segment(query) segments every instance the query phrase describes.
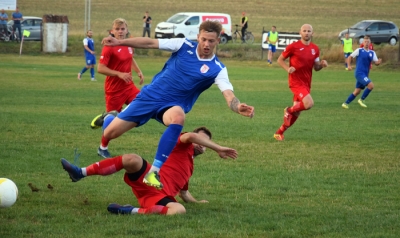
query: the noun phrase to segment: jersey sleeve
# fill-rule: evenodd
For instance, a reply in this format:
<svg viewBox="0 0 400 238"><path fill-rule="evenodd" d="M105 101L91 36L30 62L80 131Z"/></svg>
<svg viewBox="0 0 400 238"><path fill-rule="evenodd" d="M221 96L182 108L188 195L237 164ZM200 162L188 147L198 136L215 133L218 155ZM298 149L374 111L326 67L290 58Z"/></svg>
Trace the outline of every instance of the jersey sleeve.
<svg viewBox="0 0 400 238"><path fill-rule="evenodd" d="M181 190L186 191L189 189L189 182L187 182L182 188Z"/></svg>
<svg viewBox="0 0 400 238"><path fill-rule="evenodd" d="M174 39L158 39L159 43L159 49L162 50L173 52L177 52L182 46L184 43L186 39L184 38L176 38Z"/></svg>
<svg viewBox="0 0 400 238"><path fill-rule="evenodd" d="M83 38L83 45L88 45L88 41L86 37L84 40Z"/></svg>
<svg viewBox="0 0 400 238"><path fill-rule="evenodd" d="M100 61L99 63L104 65L108 65L109 62L112 54L112 47L106 46L104 46L102 50L101 56L100 57Z"/></svg>
<svg viewBox="0 0 400 238"><path fill-rule="evenodd" d="M378 60L377 56L374 50L373 53L373 59L371 59L375 62L379 61Z"/></svg>
<svg viewBox="0 0 400 238"><path fill-rule="evenodd" d="M224 67L217 76L215 80L215 84L217 85L221 92L226 91L224 90L229 90L233 91L233 87L229 80L229 79L226 67Z"/></svg>
<svg viewBox="0 0 400 238"><path fill-rule="evenodd" d="M353 51L353 52L350 56L353 58L357 57L359 54L359 50L362 48L357 48L357 49Z"/></svg>

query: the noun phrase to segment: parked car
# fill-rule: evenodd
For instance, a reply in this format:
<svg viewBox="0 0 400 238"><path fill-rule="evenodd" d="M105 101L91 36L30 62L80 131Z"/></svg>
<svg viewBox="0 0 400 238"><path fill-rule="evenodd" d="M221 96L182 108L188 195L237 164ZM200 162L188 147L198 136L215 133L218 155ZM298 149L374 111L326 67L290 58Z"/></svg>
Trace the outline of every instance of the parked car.
<svg viewBox="0 0 400 238"><path fill-rule="evenodd" d="M29 16L24 16L22 21L21 24L21 34L25 30L29 31L30 33L29 37L24 37L24 41L29 40L39 41L43 38L41 38L42 24L42 19L41 17ZM9 32L10 34L13 30L13 24L14 24L13 20L11 20L7 22ZM17 32L16 31L18 37L19 35L18 30Z"/></svg>
<svg viewBox="0 0 400 238"><path fill-rule="evenodd" d="M391 45L396 45L399 38L399 29L394 23L390 21L374 20L364 20L359 22L351 27L340 32L338 36L341 40L348 31L350 37L356 40L360 45L363 41L363 37L368 34L371 38L371 41L375 44L385 43L389 43Z"/></svg>

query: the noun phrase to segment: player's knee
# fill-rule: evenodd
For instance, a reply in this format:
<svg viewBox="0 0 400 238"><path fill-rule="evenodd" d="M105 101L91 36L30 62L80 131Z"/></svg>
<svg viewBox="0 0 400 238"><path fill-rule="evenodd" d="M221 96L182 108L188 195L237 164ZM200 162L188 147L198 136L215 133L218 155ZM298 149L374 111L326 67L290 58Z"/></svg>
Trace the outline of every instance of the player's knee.
<svg viewBox="0 0 400 238"><path fill-rule="evenodd" d="M368 87L369 90L373 90L374 88L374 84L371 82L370 82L367 87Z"/></svg>
<svg viewBox="0 0 400 238"><path fill-rule="evenodd" d="M122 163L125 169L128 173L132 173L137 171L141 168L143 159L138 155L136 154L126 154L122 156Z"/></svg>
<svg viewBox="0 0 400 238"><path fill-rule="evenodd" d="M182 204L178 203L170 203L167 205L168 209L167 215L186 214L184 213L186 213L186 209L185 208Z"/></svg>
<svg viewBox="0 0 400 238"><path fill-rule="evenodd" d="M304 102L304 106L306 110L311 109L314 105L314 101L312 100L306 100L308 101Z"/></svg>

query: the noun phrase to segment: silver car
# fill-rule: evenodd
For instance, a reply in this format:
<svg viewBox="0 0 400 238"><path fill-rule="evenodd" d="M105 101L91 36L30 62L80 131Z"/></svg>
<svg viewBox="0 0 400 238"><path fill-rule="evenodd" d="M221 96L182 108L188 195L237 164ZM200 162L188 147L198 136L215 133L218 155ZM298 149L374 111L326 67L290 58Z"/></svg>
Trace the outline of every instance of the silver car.
<svg viewBox="0 0 400 238"><path fill-rule="evenodd" d="M29 31L30 33L29 37L24 37L24 41L29 40L39 41L43 39L41 38L42 24L42 19L41 17L27 16L23 16L23 20L21 23L21 34L25 30ZM13 20L11 20L6 24L8 25L8 29L10 33L13 31L13 24L14 24ZM18 29L16 33L18 37L19 36Z"/></svg>
<svg viewBox="0 0 400 238"><path fill-rule="evenodd" d="M388 43L391 45L396 45L399 37L399 29L394 23L390 21L374 20L363 20L349 28L340 32L338 37L340 39L344 38L345 33L349 33L349 37L352 38L361 44L365 35L369 35L371 37L371 41L376 44L384 43Z"/></svg>

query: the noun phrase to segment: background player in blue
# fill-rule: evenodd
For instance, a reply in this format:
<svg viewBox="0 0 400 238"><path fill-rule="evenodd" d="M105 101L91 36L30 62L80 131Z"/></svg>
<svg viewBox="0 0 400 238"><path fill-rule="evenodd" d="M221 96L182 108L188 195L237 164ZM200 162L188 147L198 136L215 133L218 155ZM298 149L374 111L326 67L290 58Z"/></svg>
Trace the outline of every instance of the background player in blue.
<svg viewBox="0 0 400 238"><path fill-rule="evenodd" d="M92 81L96 81L96 79L94 77L94 67L96 63L95 51L94 46L94 41L92 38L93 32L90 30L87 31L87 36L83 41L85 57L86 66L82 69L80 73L78 73L78 80L81 80L81 77L83 73L85 73L90 67L91 79Z"/></svg>
<svg viewBox="0 0 400 238"><path fill-rule="evenodd" d="M374 85L367 75L369 75L370 65L373 60L377 66L381 63L381 59L378 59L375 52L373 50L369 50L369 46L371 42L370 38L367 34L364 38L364 48L357 48L347 59L348 70L352 70L351 63L352 58L357 57L356 62L356 68L355 72L356 84L354 92L351 94L349 96L345 103L342 104L342 106L345 110L349 108L348 104L352 102L361 91L366 87L368 87L364 91L361 97L358 102L361 107L367 107L364 102L365 99L373 89Z"/></svg>
<svg viewBox="0 0 400 238"><path fill-rule="evenodd" d="M160 139L153 164L149 172L142 181L151 187L162 188L158 175L159 169L167 159L174 147L182 130L185 120L185 114L189 112L200 94L214 84L218 86L231 110L246 117L253 117L255 108L241 102L234 96L232 83L230 83L226 67L222 64L213 52L220 40L219 36L223 26L217 21L205 21L200 26L196 43L183 38L165 39L154 39L139 37L120 40L110 37L104 38L102 44L113 46L124 45L136 48L145 48L166 50L173 53L160 72L154 76L151 84L144 86L136 98L116 117L109 115L104 118L104 137L110 140L118 137L130 129L143 125L152 118L163 124L167 127Z"/></svg>

